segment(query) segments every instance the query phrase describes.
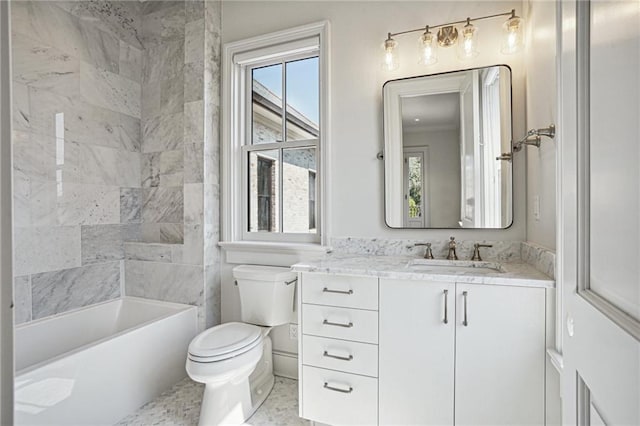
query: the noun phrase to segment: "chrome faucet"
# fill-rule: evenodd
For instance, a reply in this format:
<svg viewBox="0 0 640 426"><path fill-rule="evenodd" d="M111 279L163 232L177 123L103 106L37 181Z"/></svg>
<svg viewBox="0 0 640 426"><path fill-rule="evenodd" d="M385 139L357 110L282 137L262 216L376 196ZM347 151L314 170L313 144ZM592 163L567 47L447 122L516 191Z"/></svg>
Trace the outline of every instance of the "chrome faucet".
<svg viewBox="0 0 640 426"><path fill-rule="evenodd" d="M473 254L471 258L472 261L482 261L482 259L480 255L480 247L493 247L492 245L475 243L474 245L474 249Z"/></svg>
<svg viewBox="0 0 640 426"><path fill-rule="evenodd" d="M456 246L455 237L451 236L450 239L448 251L447 260L458 260L458 258L456 252Z"/></svg>
<svg viewBox="0 0 640 426"><path fill-rule="evenodd" d="M432 253L431 244L432 243L417 243L413 245L415 246L426 246L424 257L426 259L434 259L434 257Z"/></svg>

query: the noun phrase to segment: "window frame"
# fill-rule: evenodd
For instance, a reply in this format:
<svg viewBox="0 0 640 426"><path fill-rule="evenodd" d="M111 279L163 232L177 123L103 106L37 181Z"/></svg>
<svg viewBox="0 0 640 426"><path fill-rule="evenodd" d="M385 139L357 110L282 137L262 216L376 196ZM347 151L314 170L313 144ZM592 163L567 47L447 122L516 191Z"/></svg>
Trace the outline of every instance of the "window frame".
<svg viewBox="0 0 640 426"><path fill-rule="evenodd" d="M329 156L327 137L329 133L329 23L324 21L245 40L225 44L223 48L223 68L221 170L221 233L223 245L227 243L266 243L298 245L326 245L327 228L325 219L328 208L328 180L326 174ZM299 148L313 146L316 150L316 195L315 200L317 204L316 233L253 232L249 232L248 156L250 151L273 149ZM251 145L251 123L248 119L251 105L251 87L248 83L252 69L279 62L284 58L286 62L318 55L319 67L319 138L309 140L267 143Z"/></svg>

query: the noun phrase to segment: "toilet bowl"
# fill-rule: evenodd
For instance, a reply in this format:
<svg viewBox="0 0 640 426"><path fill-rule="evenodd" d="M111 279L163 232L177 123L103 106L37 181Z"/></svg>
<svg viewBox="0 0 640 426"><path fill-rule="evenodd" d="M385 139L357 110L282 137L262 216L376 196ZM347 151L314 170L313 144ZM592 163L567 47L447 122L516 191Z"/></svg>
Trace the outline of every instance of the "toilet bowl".
<svg viewBox="0 0 640 426"><path fill-rule="evenodd" d="M288 322L293 310L293 299L295 275L287 268L256 266L239 266L234 269L234 277L239 288L243 322L229 322L207 329L195 337L189 345L186 363L186 371L192 380L206 384L201 407L199 425L232 425L244 423L257 409L267 397L274 383L271 340L268 335L273 326L280 325Z"/></svg>

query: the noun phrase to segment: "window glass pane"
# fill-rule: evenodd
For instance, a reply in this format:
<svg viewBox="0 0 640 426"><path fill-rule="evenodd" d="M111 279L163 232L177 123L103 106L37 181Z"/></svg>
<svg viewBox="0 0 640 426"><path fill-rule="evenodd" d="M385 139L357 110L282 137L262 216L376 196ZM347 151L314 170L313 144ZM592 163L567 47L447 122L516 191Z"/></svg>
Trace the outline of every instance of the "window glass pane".
<svg viewBox="0 0 640 426"><path fill-rule="evenodd" d="M270 143L282 140L282 76L283 68L282 64L277 64L260 68L256 68L252 70L252 144Z"/></svg>
<svg viewBox="0 0 640 426"><path fill-rule="evenodd" d="M317 139L319 134L319 63L318 56L286 63L286 131L287 141Z"/></svg>
<svg viewBox="0 0 640 426"><path fill-rule="evenodd" d="M637 122L640 115L640 39L629 32L619 36L614 44L610 34L606 34L614 23L615 28L636 27L640 17L637 1L632 9L623 2L591 2L590 36L591 40L589 82L589 99L585 100L590 111L589 128L589 198L589 288L603 298L640 322L640 246L638 242L640 235L640 170L638 163L640 156L640 127Z"/></svg>
<svg viewBox="0 0 640 426"><path fill-rule="evenodd" d="M422 156L408 156L408 165L409 195L408 200L409 204L408 209L408 213L409 219L420 218L422 215L422 184L423 180L422 173Z"/></svg>
<svg viewBox="0 0 640 426"><path fill-rule="evenodd" d="M283 231L293 233L316 233L316 219L317 213L316 192L316 175L317 167L315 147L283 149Z"/></svg>
<svg viewBox="0 0 640 426"><path fill-rule="evenodd" d="M279 232L279 181L278 160L279 154L278 150L250 151L248 160L249 164L249 232Z"/></svg>

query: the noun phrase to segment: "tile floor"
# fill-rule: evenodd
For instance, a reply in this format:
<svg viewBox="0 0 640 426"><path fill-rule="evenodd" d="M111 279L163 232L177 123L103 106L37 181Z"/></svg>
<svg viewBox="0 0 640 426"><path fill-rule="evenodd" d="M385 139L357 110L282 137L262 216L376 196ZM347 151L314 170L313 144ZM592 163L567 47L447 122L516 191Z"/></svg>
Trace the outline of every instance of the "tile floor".
<svg viewBox="0 0 640 426"><path fill-rule="evenodd" d="M201 398L204 388L202 384L196 383L187 378L178 383L155 399L142 407L135 413L120 421L116 426L195 426L198 422ZM298 417L298 396L297 381L280 377L276 377L275 385L271 393L263 404L245 424L249 426L287 426L308 425L308 422Z"/></svg>

